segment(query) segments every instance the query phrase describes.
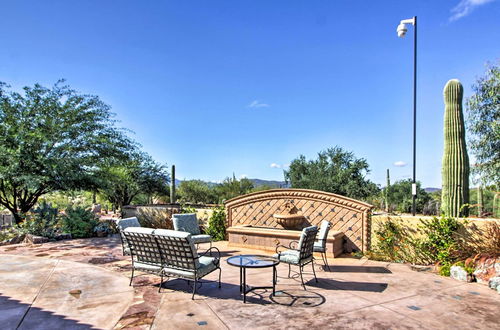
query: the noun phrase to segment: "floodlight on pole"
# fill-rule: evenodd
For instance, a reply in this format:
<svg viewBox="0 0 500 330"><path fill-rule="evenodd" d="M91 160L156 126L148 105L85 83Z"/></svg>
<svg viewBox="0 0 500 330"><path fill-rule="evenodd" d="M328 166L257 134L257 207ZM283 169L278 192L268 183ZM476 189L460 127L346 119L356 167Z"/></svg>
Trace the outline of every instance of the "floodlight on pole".
<svg viewBox="0 0 500 330"><path fill-rule="evenodd" d="M416 177L416 118L416 106L417 84L416 86L417 78L417 16L412 17L414 18L401 20L397 28L398 37L403 38L406 34L407 31L406 24L411 24L414 28L414 55L413 94L413 169L412 192L412 215L415 216L416 210L416 198L417 194Z"/></svg>

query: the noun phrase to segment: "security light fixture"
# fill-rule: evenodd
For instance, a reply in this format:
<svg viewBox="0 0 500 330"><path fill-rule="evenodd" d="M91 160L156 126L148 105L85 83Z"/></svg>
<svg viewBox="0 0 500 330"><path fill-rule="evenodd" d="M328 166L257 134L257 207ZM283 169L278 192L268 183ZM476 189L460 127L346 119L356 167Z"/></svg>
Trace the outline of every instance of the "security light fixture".
<svg viewBox="0 0 500 330"><path fill-rule="evenodd" d="M406 24L412 24L414 27L416 24L416 17L409 19L401 20L400 23L397 28L398 37L402 37L401 38L405 36L407 31Z"/></svg>
<svg viewBox="0 0 500 330"><path fill-rule="evenodd" d="M398 37L403 38L406 34L407 31L406 24L410 24L414 26L414 59L413 88L413 169L412 192L412 215L415 216L416 210L416 199L417 195L416 176L416 118L416 102L417 88L416 84L417 74L417 16L412 17L414 18L401 20L397 28Z"/></svg>

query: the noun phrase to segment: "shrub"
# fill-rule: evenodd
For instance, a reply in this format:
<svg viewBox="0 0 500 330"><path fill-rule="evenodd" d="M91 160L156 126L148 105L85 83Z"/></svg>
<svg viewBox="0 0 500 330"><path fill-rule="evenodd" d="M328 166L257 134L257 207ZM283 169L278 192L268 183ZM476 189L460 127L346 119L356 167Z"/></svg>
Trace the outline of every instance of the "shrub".
<svg viewBox="0 0 500 330"><path fill-rule="evenodd" d="M103 236L107 236L113 232L113 231L109 223L107 222L100 222L93 228L93 232L98 236L102 235Z"/></svg>
<svg viewBox="0 0 500 330"><path fill-rule="evenodd" d="M482 248L482 252L494 256L500 256L500 224L496 222L492 222L487 225L485 232L484 240Z"/></svg>
<svg viewBox="0 0 500 330"><path fill-rule="evenodd" d="M27 214L23 221L14 228L14 230L21 234L29 234L51 238L55 237L55 236L59 230L59 219L58 212L57 208L53 208L50 204L43 202L31 212Z"/></svg>
<svg viewBox="0 0 500 330"><path fill-rule="evenodd" d="M425 236L422 247L424 251L433 262L438 262L442 264L448 264L453 262L456 258L455 252L459 246L458 241L458 232L460 225L458 221L455 218L443 216L439 218L435 217L429 221L422 220L422 224L421 228Z"/></svg>
<svg viewBox="0 0 500 330"><path fill-rule="evenodd" d="M196 209L194 207L187 205L182 205L181 208L181 213L197 213Z"/></svg>
<svg viewBox="0 0 500 330"><path fill-rule="evenodd" d="M226 219L225 210L223 206L219 206L214 208L211 216L208 222L207 234L211 235L212 239L216 241L224 240L226 236L226 223L225 225Z"/></svg>
<svg viewBox="0 0 500 330"><path fill-rule="evenodd" d="M447 263L439 267L439 273L442 277L443 276L449 277L450 276L450 272L451 264Z"/></svg>
<svg viewBox="0 0 500 330"><path fill-rule="evenodd" d="M62 227L65 232L71 233L72 237L77 238L81 238L92 237L94 233L94 229L99 223L95 215L91 211L79 206L74 207L70 207L66 210L66 214L62 218Z"/></svg>
<svg viewBox="0 0 500 330"><path fill-rule="evenodd" d="M391 219L389 219L381 225L379 229L375 231L375 233L378 243L376 247L376 251L384 256L388 257L390 261L397 261L398 251L400 250L403 237L401 236L402 229L396 222Z"/></svg>

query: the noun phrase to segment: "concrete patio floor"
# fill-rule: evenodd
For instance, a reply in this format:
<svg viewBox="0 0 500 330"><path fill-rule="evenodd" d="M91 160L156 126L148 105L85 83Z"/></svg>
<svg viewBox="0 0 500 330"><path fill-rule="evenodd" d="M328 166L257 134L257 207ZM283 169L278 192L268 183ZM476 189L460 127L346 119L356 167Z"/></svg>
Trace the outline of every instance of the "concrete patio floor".
<svg viewBox="0 0 500 330"><path fill-rule="evenodd" d="M2 329L92 329L96 328L135 329L307 329L441 329L456 328L495 329L500 323L500 295L481 284L460 282L429 273L416 272L406 265L371 261L365 259L343 258L331 259L331 271L325 270L319 260L316 269L319 282L314 281L310 266L306 266L307 292L302 289L299 278L292 267L292 278L287 278L288 268L284 263L278 266L277 294L272 298L270 290L259 290L247 295L247 304L243 304L239 291L239 269L228 265L226 260L229 256L244 253L266 254L259 251L232 248L222 241L215 244L222 251L222 289L209 280L217 280L217 272L208 275L192 302L190 288L185 281L177 279L168 281L158 294L159 276L147 275L135 277L133 289L127 285L131 269L129 257L122 257L119 237L61 241L39 245L14 245L0 247L0 324ZM247 271L247 284L258 286L271 284L272 268Z"/></svg>

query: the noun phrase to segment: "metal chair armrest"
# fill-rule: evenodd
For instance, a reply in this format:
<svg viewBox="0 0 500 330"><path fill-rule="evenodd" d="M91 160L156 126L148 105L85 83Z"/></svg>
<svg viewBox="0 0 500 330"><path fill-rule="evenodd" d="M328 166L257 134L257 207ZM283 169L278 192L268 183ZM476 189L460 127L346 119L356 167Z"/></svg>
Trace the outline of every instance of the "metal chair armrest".
<svg viewBox="0 0 500 330"><path fill-rule="evenodd" d="M210 251L215 250L217 253L217 259L221 260L221 255L220 250L216 247L210 247L210 248L203 252L198 254L199 256L203 256L207 254L208 253L210 253L210 256L212 256L212 252Z"/></svg>
<svg viewBox="0 0 500 330"><path fill-rule="evenodd" d="M277 245L275 251L275 253L280 254L281 254L282 250L280 253L279 249L282 248L285 250L295 250L299 251L297 249L291 248L290 247L290 246L281 245Z"/></svg>
<svg viewBox="0 0 500 330"><path fill-rule="evenodd" d="M294 240L290 242L289 245L289 249L298 250L298 246L299 242L300 241ZM295 243L297 246L294 247Z"/></svg>

